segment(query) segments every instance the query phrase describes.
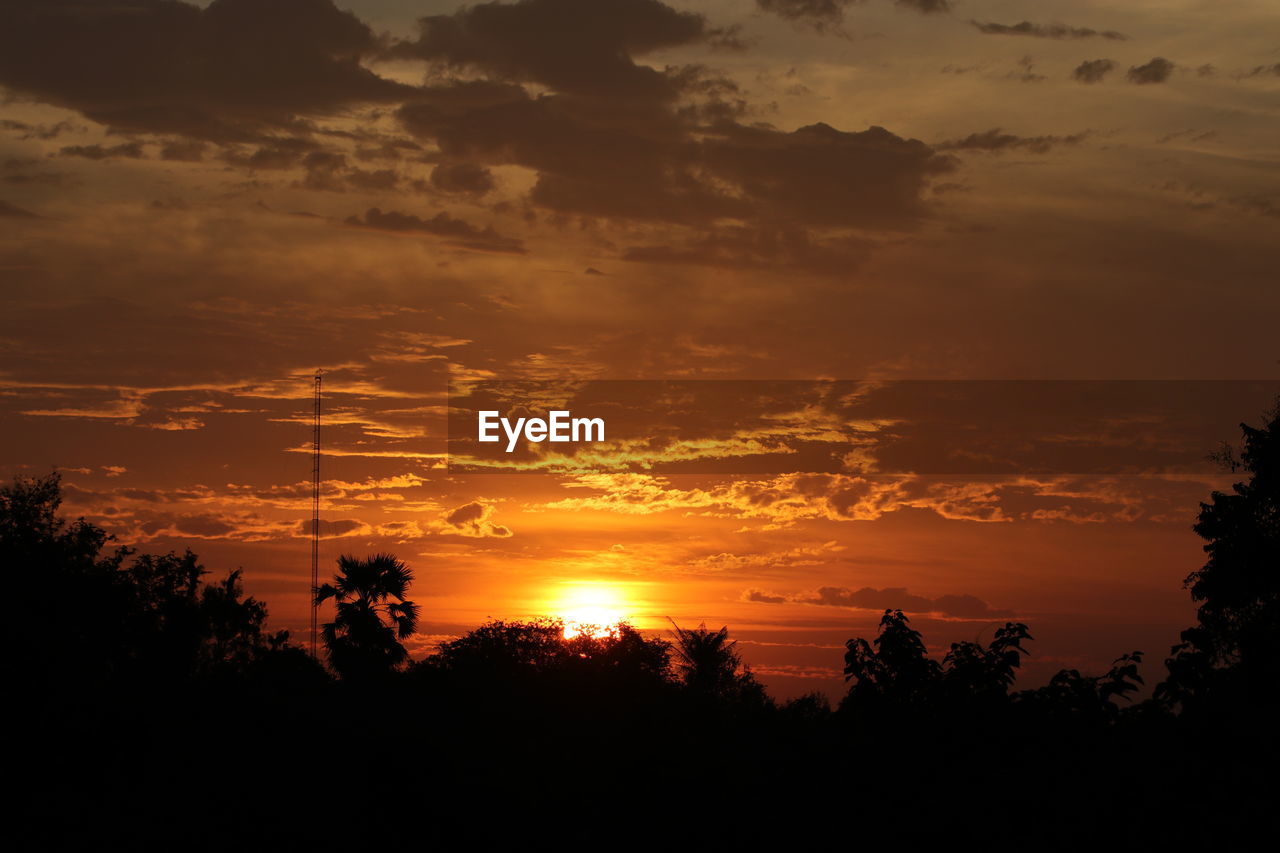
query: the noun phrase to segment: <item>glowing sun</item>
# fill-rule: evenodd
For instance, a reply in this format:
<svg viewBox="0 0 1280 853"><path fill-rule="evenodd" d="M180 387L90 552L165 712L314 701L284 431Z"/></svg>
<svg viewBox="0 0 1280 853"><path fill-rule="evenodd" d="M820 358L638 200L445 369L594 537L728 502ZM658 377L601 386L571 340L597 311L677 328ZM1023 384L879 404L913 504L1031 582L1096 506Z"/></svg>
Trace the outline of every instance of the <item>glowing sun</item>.
<svg viewBox="0 0 1280 853"><path fill-rule="evenodd" d="M627 601L622 589L607 583L589 582L576 582L566 586L559 598L552 602L552 612L564 622L564 637L568 639L584 635L600 639L615 634L618 624L627 620Z"/></svg>

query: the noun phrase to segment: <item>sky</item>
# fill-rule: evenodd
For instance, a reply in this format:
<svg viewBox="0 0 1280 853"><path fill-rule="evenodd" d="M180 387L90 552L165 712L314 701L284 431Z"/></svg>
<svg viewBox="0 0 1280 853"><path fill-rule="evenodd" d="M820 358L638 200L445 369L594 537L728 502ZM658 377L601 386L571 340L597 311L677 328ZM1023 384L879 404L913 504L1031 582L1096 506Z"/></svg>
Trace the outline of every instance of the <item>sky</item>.
<svg viewBox="0 0 1280 853"><path fill-rule="evenodd" d="M777 696L840 691L843 641L872 634L883 607L903 607L936 653L1014 619L1032 626L1029 685L1066 666L1096 672L1134 648L1158 662L1195 614L1181 581L1204 557L1191 528L1199 502L1231 480L1202 458L1266 408L1277 392L1280 240L1280 50L1272 2L1024 2L844 0L524 0L514 3L287 0L0 0L0 476L63 474L67 507L144 550L194 549L214 573L242 567L247 589L268 603L272 623L305 640L308 618L312 374L324 371L322 575L340 554L390 551L410 563L424 616L414 655L487 619L593 612L622 615L647 631L692 624L729 625L747 662ZM620 380L684 382L692 404L654 408L644 381L626 387L653 459L692 452L680 465L476 473L449 465L445 415L459 383L514 382L540 391ZM725 408L725 382L750 391Z"/></svg>

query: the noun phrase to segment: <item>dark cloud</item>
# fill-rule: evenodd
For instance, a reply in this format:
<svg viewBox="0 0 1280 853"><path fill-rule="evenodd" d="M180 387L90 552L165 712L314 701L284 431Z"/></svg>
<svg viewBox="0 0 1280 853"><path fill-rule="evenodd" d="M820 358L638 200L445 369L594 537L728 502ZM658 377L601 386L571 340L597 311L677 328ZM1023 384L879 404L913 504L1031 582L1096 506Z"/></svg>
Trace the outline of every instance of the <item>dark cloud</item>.
<svg viewBox="0 0 1280 853"><path fill-rule="evenodd" d="M281 138L270 144L251 149L240 146L230 146L223 148L219 156L223 161L238 167L255 171L302 169L304 174L296 186L317 191L345 192L349 190L368 192L384 192L397 188L401 182L401 175L393 169L367 170L351 165L344 154L320 148L311 140L304 138Z"/></svg>
<svg viewBox="0 0 1280 853"><path fill-rule="evenodd" d="M508 82L469 82L433 88L397 113L407 130L422 138L434 138L446 157L476 163L521 165L539 173L530 198L535 204L564 213L703 225L726 217L762 224L773 221L866 228L904 228L923 216L922 192L931 176L948 171L954 165L920 141L904 139L878 126L859 132L843 132L821 123L788 132L765 126L747 126L724 116L705 121L702 114L643 100L605 104L571 95L532 96Z"/></svg>
<svg viewBox="0 0 1280 853"><path fill-rule="evenodd" d="M458 163L454 164L439 164L432 171L430 178L431 185L442 192L482 195L493 189L494 183L492 175L487 168L472 163Z"/></svg>
<svg viewBox="0 0 1280 853"><path fill-rule="evenodd" d="M602 105L571 96L531 97L518 88L459 84L459 92L404 107L399 113L407 129L419 135L434 137L446 156L472 162L521 165L539 172L531 194L532 202L561 212L651 220L698 221L740 213L743 205L706 186L693 172L698 153L691 121L654 103L631 101ZM472 97L502 97L501 101L456 114L458 106Z"/></svg>
<svg viewBox="0 0 1280 853"><path fill-rule="evenodd" d="M319 532L321 538L336 538L369 531L369 525L356 519L321 520L320 522ZM312 531L312 521L308 519L298 522L293 532L293 536L310 536Z"/></svg>
<svg viewBox="0 0 1280 853"><path fill-rule="evenodd" d="M352 215L345 221L348 225L385 231L407 233L422 233L447 238L455 245L472 249L507 252L524 252L519 240L500 235L490 227L481 228L441 211L429 220L394 210L384 212L377 207L369 209L362 217Z"/></svg>
<svg viewBox="0 0 1280 853"><path fill-rule="evenodd" d="M446 513L442 519L447 528L444 532L470 537L483 538L509 538L513 532L507 527L492 522L493 509L491 505L477 501L472 501Z"/></svg>
<svg viewBox="0 0 1280 853"><path fill-rule="evenodd" d="M674 99L680 87L671 74L636 63L632 57L656 50L712 39L721 32L709 28L702 15L675 10L656 0L522 0L512 4L488 3L465 7L451 15L430 16L420 20L421 33L416 40L399 44L391 51L394 56L419 58L455 67L477 70L511 81L540 83L561 92L599 96Z"/></svg>
<svg viewBox="0 0 1280 853"><path fill-rule="evenodd" d="M812 27L820 32L838 28L843 21L846 7L862 3L866 0L756 0L756 5L760 10L797 23ZM924 14L942 13L949 12L951 7L950 0L893 0L896 6L911 9Z"/></svg>
<svg viewBox="0 0 1280 853"><path fill-rule="evenodd" d="M296 128L305 117L332 113L350 104L403 99L413 88L383 79L359 64L379 47L370 29L351 13L338 10L330 0L215 0L205 8L173 0L132 0L128 4L86 3L81 0L10 0L0 6L0 83L17 93L77 110L101 124L133 131L173 133L213 140L248 139L283 128Z"/></svg>
<svg viewBox="0 0 1280 853"><path fill-rule="evenodd" d="M1038 73L1034 71L1035 65L1032 56L1024 56L1017 63L1019 70L1010 72L1006 77L1023 82L1041 82L1047 79L1047 76Z"/></svg>
<svg viewBox="0 0 1280 853"><path fill-rule="evenodd" d="M4 200L0 200L0 218L37 218L37 215L29 211L14 205Z"/></svg>
<svg viewBox="0 0 1280 853"><path fill-rule="evenodd" d="M843 21L844 9L854 0L756 0L757 6L760 10L788 20L794 21L812 26L821 31L837 25Z"/></svg>
<svg viewBox="0 0 1280 853"><path fill-rule="evenodd" d="M294 168L300 166L305 155L316 146L307 140L282 138L274 141L270 144L248 149L238 146L230 146L223 149L219 156L222 161L235 166L252 170L280 170Z"/></svg>
<svg viewBox="0 0 1280 853"><path fill-rule="evenodd" d="M744 591L742 595L742 600L752 602L775 604L784 603L788 600L785 596L771 594L759 589L752 588Z"/></svg>
<svg viewBox="0 0 1280 853"><path fill-rule="evenodd" d="M761 219L876 228L902 228L924 213L920 198L928 177L950 171L955 164L918 140L904 139L879 126L859 132L843 132L821 122L791 132L727 122L717 126L703 143L701 167L739 187Z"/></svg>
<svg viewBox="0 0 1280 853"><path fill-rule="evenodd" d="M968 594L950 594L931 598L910 593L904 588L887 588L879 589L868 587L852 590L842 587L821 587L814 593L804 593L791 596L777 595L753 588L744 591L742 600L774 604L787 602L878 611L891 609L914 613L930 613L958 619L989 619L1008 618L1016 615L1011 610L991 608L984 600Z"/></svg>
<svg viewBox="0 0 1280 853"><path fill-rule="evenodd" d="M1024 36L1053 39L1079 39L1096 37L1117 41L1127 40L1127 35L1114 31L1101 31L1084 27L1073 27L1058 23L1047 24L1038 24L1027 21L1012 25L980 22L975 20L970 20L970 24L984 34Z"/></svg>
<svg viewBox="0 0 1280 853"><path fill-rule="evenodd" d="M945 13L950 11L951 7L950 0L895 0L895 5L906 8L910 8L923 14Z"/></svg>
<svg viewBox="0 0 1280 853"><path fill-rule="evenodd" d="M203 538L218 538L226 536L236 530L235 526L216 516L209 514L181 516L175 519L172 524L172 529L181 534Z"/></svg>
<svg viewBox="0 0 1280 853"><path fill-rule="evenodd" d="M971 595L946 595L933 599L909 593L905 588L890 588L878 589L867 587L855 590L839 587L822 587L814 595L798 597L794 600L810 604L875 610L896 609L918 613L935 613L945 616L969 619L992 618L1006 618L1014 615L1012 611L991 609L983 600Z"/></svg>
<svg viewBox="0 0 1280 853"><path fill-rule="evenodd" d="M1101 82L1105 75L1116 67L1115 62L1109 59L1098 59L1084 61L1074 69L1072 77L1077 81L1088 84Z"/></svg>
<svg viewBox="0 0 1280 853"><path fill-rule="evenodd" d="M60 156L73 156L96 160L112 159L117 158L140 159L145 157L141 142L134 141L113 146L105 146L98 144L83 146L66 146L60 149Z"/></svg>
<svg viewBox="0 0 1280 853"><path fill-rule="evenodd" d="M161 160L188 162L197 162L202 160L206 147L204 143L194 140L175 139L165 143L160 152Z"/></svg>
<svg viewBox="0 0 1280 853"><path fill-rule="evenodd" d="M1139 84L1146 84L1163 83L1169 78L1175 67L1174 63L1161 57L1156 57L1143 65L1130 67L1126 76L1131 82Z"/></svg>
<svg viewBox="0 0 1280 853"><path fill-rule="evenodd" d="M474 523L484 516L486 508L482 503L472 502L459 507L449 512L445 518L447 523L457 526Z"/></svg>
<svg viewBox="0 0 1280 853"><path fill-rule="evenodd" d="M10 158L0 164L0 172L4 172L0 179L9 184L20 185L34 185L57 186L73 183L70 173L45 170L33 169L42 162L33 158L26 159Z"/></svg>
<svg viewBox="0 0 1280 853"><path fill-rule="evenodd" d="M1246 77L1273 76L1280 76L1280 62L1276 64L1257 66L1242 76ZM1202 76L1208 76L1203 73Z"/></svg>
<svg viewBox="0 0 1280 853"><path fill-rule="evenodd" d="M0 129L19 133L22 140L30 139L47 140L55 138L65 132L84 129L74 125L68 121L61 121L51 125L33 125L23 122L5 119L0 121Z"/></svg>
<svg viewBox="0 0 1280 853"><path fill-rule="evenodd" d="M127 6L15 0L0 10L0 85L78 110L119 130L162 134L160 156L166 160L218 159L238 168L301 172L292 186L321 191L386 192L403 188L480 196L494 188L493 167L516 164L536 174L526 202L557 214L691 226L697 233L656 238L657 247L636 247L635 258L696 260L723 265L796 263L808 269L844 270L865 248L847 230L899 231L914 228L930 213L925 200L931 179L956 167L953 159L880 127L848 132L819 122L793 130L746 123L742 92L700 66L654 68L636 59L658 49L697 44L713 46L727 37L698 14L676 10L657 0L526 0L476 5L422 19L419 37L385 48L359 19L324 0L215 0L204 9L176 0L140 0ZM375 101L395 103L394 116L414 140L395 139L371 130L345 131L356 151L333 149L308 118ZM438 217L392 228L364 217L348 220L365 227L433 233L490 250L521 251L519 242L481 228L465 233ZM410 87L382 79L359 64L374 55L415 58L431 64L432 85ZM436 163L429 179L389 168L361 170L347 158L396 160L415 147ZM93 157L130 156L128 144L117 146L69 146L66 153ZM946 4L918 2L900 5L935 12Z"/></svg>
<svg viewBox="0 0 1280 853"><path fill-rule="evenodd" d="M975 150L997 152L1017 149L1037 153L1046 153L1054 147L1062 145L1076 145L1089 135L1088 131L1065 136L1046 135L1030 137L1022 137L1002 132L999 127L983 132L970 134L966 137L938 143L935 147L939 150Z"/></svg>
<svg viewBox="0 0 1280 853"><path fill-rule="evenodd" d="M342 176L346 186L356 191L375 192L386 192L394 189L400 184L400 175L395 170L389 169L366 170L352 167Z"/></svg>

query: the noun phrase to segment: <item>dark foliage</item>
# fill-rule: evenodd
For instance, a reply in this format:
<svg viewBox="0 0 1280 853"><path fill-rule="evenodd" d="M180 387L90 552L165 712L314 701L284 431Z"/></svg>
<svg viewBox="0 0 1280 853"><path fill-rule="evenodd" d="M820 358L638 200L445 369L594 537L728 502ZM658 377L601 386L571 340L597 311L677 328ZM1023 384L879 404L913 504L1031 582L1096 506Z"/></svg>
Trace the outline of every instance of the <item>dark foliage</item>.
<svg viewBox="0 0 1280 853"><path fill-rule="evenodd" d="M339 571L333 582L321 585L315 592L315 603L321 604L331 599L335 601L336 612L334 621L323 625L321 633L332 667L343 679L368 679L385 677L408 662L408 653L400 641L409 637L416 631L420 608L405 597L414 576L406 564L389 554L377 554L365 559L344 555L338 559Z"/></svg>
<svg viewBox="0 0 1280 853"><path fill-rule="evenodd" d="M1260 429L1241 423L1242 443L1238 453L1228 445L1212 457L1233 473L1245 471L1250 479L1235 484L1231 493L1213 492L1209 503L1202 503L1195 531L1206 543L1207 562L1185 580L1198 607L1199 625L1184 631L1167 662L1170 677L1158 687L1156 695L1171 704L1201 711L1206 704L1217 705L1231 693L1234 705L1273 708L1280 700L1280 407L1275 409Z"/></svg>

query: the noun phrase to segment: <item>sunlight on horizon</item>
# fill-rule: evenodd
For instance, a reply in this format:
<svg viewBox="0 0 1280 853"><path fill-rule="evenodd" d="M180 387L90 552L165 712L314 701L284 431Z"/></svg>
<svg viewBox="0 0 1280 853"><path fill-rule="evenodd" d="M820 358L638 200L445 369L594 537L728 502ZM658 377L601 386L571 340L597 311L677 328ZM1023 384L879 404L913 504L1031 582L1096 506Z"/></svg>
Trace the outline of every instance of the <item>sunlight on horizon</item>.
<svg viewBox="0 0 1280 853"><path fill-rule="evenodd" d="M629 611L631 607L625 592L620 586L606 582L575 581L566 583L563 591L550 602L550 612L564 622L564 638L569 639L585 634L598 639L613 635L620 623L630 621Z"/></svg>

